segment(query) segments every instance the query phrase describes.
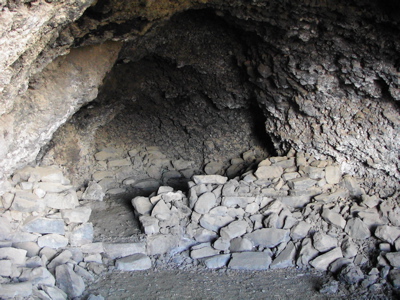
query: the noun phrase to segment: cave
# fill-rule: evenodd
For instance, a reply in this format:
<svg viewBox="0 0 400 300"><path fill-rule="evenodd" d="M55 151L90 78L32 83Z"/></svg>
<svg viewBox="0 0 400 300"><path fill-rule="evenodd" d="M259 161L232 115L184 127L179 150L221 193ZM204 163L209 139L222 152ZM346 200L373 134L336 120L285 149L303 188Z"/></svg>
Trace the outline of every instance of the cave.
<svg viewBox="0 0 400 300"><path fill-rule="evenodd" d="M195 298L214 299L286 297L331 297L396 299L400 289L399 124L399 5L392 1L241 1L108 0L72 2L10 1L0 4L1 33L0 104L0 298L42 299Z"/></svg>

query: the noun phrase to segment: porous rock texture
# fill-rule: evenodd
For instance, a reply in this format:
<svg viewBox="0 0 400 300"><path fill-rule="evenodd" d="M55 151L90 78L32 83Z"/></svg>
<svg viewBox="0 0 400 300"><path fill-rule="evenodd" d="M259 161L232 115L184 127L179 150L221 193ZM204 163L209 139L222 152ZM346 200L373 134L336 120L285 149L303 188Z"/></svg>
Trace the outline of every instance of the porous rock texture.
<svg viewBox="0 0 400 300"><path fill-rule="evenodd" d="M1 131L0 170L3 177L9 175L17 168L32 162L57 129L85 104L94 99L105 75L117 59L119 63L159 62L164 70L166 61L173 70L164 74L173 81L180 80L179 76L188 79L177 90L177 82L168 86L154 78L159 85L152 96L146 93L150 79L143 83L144 98L160 97L179 99L202 95L219 109L241 109L253 105L264 115L265 129L278 153L284 154L290 147L334 158L342 164L345 172L360 176L383 178L382 182L364 181L368 189L380 185L380 197L387 197L395 192L398 180L399 78L397 57L399 34L397 27L399 6L395 1L251 1L126 1L115 0L94 2L88 1L27 2L11 1L0 4L2 24L0 29L2 50L1 81ZM122 97L117 94L111 105L117 106ZM185 30L179 24L188 24L189 30ZM142 96L133 88L137 99ZM89 48L69 49L84 46Z"/></svg>

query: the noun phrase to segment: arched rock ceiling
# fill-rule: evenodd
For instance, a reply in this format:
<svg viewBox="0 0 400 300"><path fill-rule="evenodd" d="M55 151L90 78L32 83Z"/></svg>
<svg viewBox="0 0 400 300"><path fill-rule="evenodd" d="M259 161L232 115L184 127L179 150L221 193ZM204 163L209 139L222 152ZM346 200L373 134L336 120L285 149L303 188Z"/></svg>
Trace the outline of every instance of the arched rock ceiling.
<svg viewBox="0 0 400 300"><path fill-rule="evenodd" d="M35 1L23 3L12 1L0 5L0 42L2 46L0 64L0 89L1 95L0 116L0 173L4 176L11 174L15 169L33 161L42 146L48 142L57 128L67 120L84 104L96 98L98 89L105 75L117 60L137 60L149 53L157 52L177 63L189 64L200 70L203 66L195 60L196 54L190 53L179 59L176 55L181 49L171 46L170 51L157 50L169 33L162 29L171 17L187 10L208 9L229 26L236 30L247 50L242 57L236 57L239 67L245 71L247 84L266 117L266 129L275 143L276 150L284 152L290 147L333 157L347 166L345 171L362 176L388 178L395 185L399 176L399 123L398 102L400 98L399 63L399 5L394 1L307 1L225 1L221 0L203 1L145 1L66 1L53 2ZM221 99L211 97L213 102L225 105ZM147 39L152 40L144 48L139 46Z"/></svg>

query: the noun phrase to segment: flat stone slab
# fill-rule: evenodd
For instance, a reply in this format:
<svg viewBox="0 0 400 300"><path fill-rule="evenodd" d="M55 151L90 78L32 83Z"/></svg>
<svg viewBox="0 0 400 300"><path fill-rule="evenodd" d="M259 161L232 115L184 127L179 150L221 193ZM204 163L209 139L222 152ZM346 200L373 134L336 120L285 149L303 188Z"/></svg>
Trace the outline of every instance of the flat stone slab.
<svg viewBox="0 0 400 300"><path fill-rule="evenodd" d="M385 225L381 225L376 228L375 233L374 233L376 237L382 240L391 244L393 244L396 240L396 239L400 237L400 228L398 227Z"/></svg>
<svg viewBox="0 0 400 300"><path fill-rule="evenodd" d="M194 207L194 209L197 213L204 214L208 213L212 207L213 208L217 203L216 198L214 193L210 192L206 192L198 197L198 199L195 204Z"/></svg>
<svg viewBox="0 0 400 300"><path fill-rule="evenodd" d="M389 252L391 253L387 253L386 256L387 260L389 261L391 266L395 268L400 268L400 252Z"/></svg>
<svg viewBox="0 0 400 300"><path fill-rule="evenodd" d="M310 260L310 265L319 270L326 271L329 265L337 259L342 258L342 253L341 249L338 247L334 249L317 257L311 261Z"/></svg>
<svg viewBox="0 0 400 300"><path fill-rule="evenodd" d="M2 299L15 299L18 297L27 297L31 296L32 292L32 283L30 282L19 282L21 283L4 284L0 284L0 294Z"/></svg>
<svg viewBox="0 0 400 300"><path fill-rule="evenodd" d="M60 219L56 219L40 218L35 217L33 218L28 218L25 222L23 226L23 230L29 232L39 233L43 234L50 233L63 234L65 233L64 226L64 221Z"/></svg>
<svg viewBox="0 0 400 300"><path fill-rule="evenodd" d="M221 268L226 266L231 256L230 254L222 254L220 255L216 255L212 257L205 259L205 261L204 262L207 267L208 268L212 269Z"/></svg>
<svg viewBox="0 0 400 300"><path fill-rule="evenodd" d="M232 258L228 265L228 267L232 269L245 270L264 270L268 269L271 263L271 258L268 253L262 252L242 252L240 253L233 253Z"/></svg>
<svg viewBox="0 0 400 300"><path fill-rule="evenodd" d="M0 248L0 259L11 260L12 264L19 265L23 265L25 264L27 251L22 249L18 249L11 247L3 247L5 248Z"/></svg>
<svg viewBox="0 0 400 300"><path fill-rule="evenodd" d="M264 228L255 231L244 236L246 238L253 242L254 246L261 246L265 247L272 248L276 246L285 241L289 241L289 230L280 229L272 228Z"/></svg>
<svg viewBox="0 0 400 300"><path fill-rule="evenodd" d="M227 182L228 178L220 175L197 175L193 176L193 179L196 184L224 184Z"/></svg>
<svg viewBox="0 0 400 300"><path fill-rule="evenodd" d="M107 255L111 258L114 259L128 256L139 253L145 254L146 250L145 243L114 243L116 244L103 243L104 250Z"/></svg>
<svg viewBox="0 0 400 300"><path fill-rule="evenodd" d="M64 291L70 298L73 298L81 296L85 289L85 285L83 279L73 271L73 269L68 265L64 264L56 267L55 273L56 279L56 283L57 287Z"/></svg>
<svg viewBox="0 0 400 300"><path fill-rule="evenodd" d="M240 236L246 233L246 230L248 226L248 222L241 220L243 221L235 221L231 223L227 226L221 229L220 231L220 235L223 239L228 240L230 240Z"/></svg>
<svg viewBox="0 0 400 300"><path fill-rule="evenodd" d="M128 271L145 270L150 269L152 265L150 259L147 255L140 253L137 254L131 255L123 258L117 259L115 265L118 270L124 271Z"/></svg>
<svg viewBox="0 0 400 300"><path fill-rule="evenodd" d="M48 234L38 238L38 243L39 247L48 247L56 249L64 247L68 244L68 238L58 234Z"/></svg>

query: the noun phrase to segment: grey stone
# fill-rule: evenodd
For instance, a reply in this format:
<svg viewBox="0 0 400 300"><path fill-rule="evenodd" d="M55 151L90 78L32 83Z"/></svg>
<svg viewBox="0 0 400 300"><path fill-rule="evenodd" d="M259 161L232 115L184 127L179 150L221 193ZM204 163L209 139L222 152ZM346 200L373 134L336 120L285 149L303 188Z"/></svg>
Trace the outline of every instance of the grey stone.
<svg viewBox="0 0 400 300"><path fill-rule="evenodd" d="M82 196L82 199L85 200L99 201L103 201L105 194L101 185L93 181L92 181L90 182L89 182L88 186Z"/></svg>
<svg viewBox="0 0 400 300"><path fill-rule="evenodd" d="M224 216L206 214L201 217L200 221L199 221L201 226L206 229L217 232L219 229L227 225L233 221L234 221L234 218L228 215Z"/></svg>
<svg viewBox="0 0 400 300"><path fill-rule="evenodd" d="M219 255L216 255L205 259L204 262L207 268L212 269L221 268L226 266L231 256L230 254L223 254Z"/></svg>
<svg viewBox="0 0 400 300"><path fill-rule="evenodd" d="M82 206L74 209L71 209L61 210L61 215L64 220L67 224L74 223L84 223L88 222L91 214L92 210L90 207L86 206Z"/></svg>
<svg viewBox="0 0 400 300"><path fill-rule="evenodd" d="M340 181L342 174L340 166L336 166L332 165L331 166L327 166L325 169L325 178L327 183L330 184L338 184Z"/></svg>
<svg viewBox="0 0 400 300"><path fill-rule="evenodd" d="M319 291L320 293L329 295L333 295L337 293L339 286L339 282L335 280L331 281L322 285L321 289Z"/></svg>
<svg viewBox="0 0 400 300"><path fill-rule="evenodd" d="M375 233L374 233L376 237L382 240L391 244L393 244L400 236L400 227L396 227L387 225L381 225L376 228Z"/></svg>
<svg viewBox="0 0 400 300"><path fill-rule="evenodd" d="M24 268L19 278L20 281L28 281L35 285L41 285L54 286L55 284L55 279L51 273L44 267L39 267L35 268Z"/></svg>
<svg viewBox="0 0 400 300"><path fill-rule="evenodd" d="M389 252L391 253L386 253L386 257L392 267L396 268L400 268L400 252Z"/></svg>
<svg viewBox="0 0 400 300"><path fill-rule="evenodd" d="M228 178L220 175L197 175L193 176L193 181L197 184L224 184L227 182Z"/></svg>
<svg viewBox="0 0 400 300"><path fill-rule="evenodd" d="M324 193L314 197L314 200L318 202L329 203L337 201L339 198L343 198L344 199L348 197L349 195L349 194L348 190L342 189L338 189L336 192L332 193Z"/></svg>
<svg viewBox="0 0 400 300"><path fill-rule="evenodd" d="M49 270L54 269L58 266L66 263L72 258L72 254L71 251L67 250L64 250L51 260L51 261L47 266L47 267Z"/></svg>
<svg viewBox="0 0 400 300"><path fill-rule="evenodd" d="M97 181L96 182L100 181L105 178L112 178L114 176L114 172L110 171L96 171L92 176L93 180Z"/></svg>
<svg viewBox="0 0 400 300"><path fill-rule="evenodd" d="M224 251L228 250L231 244L231 241L228 241L221 238L218 238L213 244L213 248L219 250Z"/></svg>
<svg viewBox="0 0 400 300"><path fill-rule="evenodd" d="M78 206L79 206L79 203L76 192L73 190L69 190L68 192L58 193L47 193L44 198L46 205L47 206L51 208L58 209L73 209Z"/></svg>
<svg viewBox="0 0 400 300"><path fill-rule="evenodd" d="M15 196L10 209L22 212L26 212L43 211L45 206L45 203L35 194L29 191L25 191L23 190L21 191L17 190L15 194Z"/></svg>
<svg viewBox="0 0 400 300"><path fill-rule="evenodd" d="M261 180L273 178L280 178L283 173L283 168L279 166L269 166L261 165L263 166L259 166L255 173L254 173L257 178Z"/></svg>
<svg viewBox="0 0 400 300"><path fill-rule="evenodd" d="M368 227L361 219L357 218L353 218L349 220L348 220L346 225L345 228L346 233L347 233L354 239L361 240L369 238L371 234L369 229Z"/></svg>
<svg viewBox="0 0 400 300"><path fill-rule="evenodd" d="M28 177L31 177L35 179L35 181L50 182L58 182L60 183L64 181L64 177L61 170L56 166L51 166L49 167L41 167L29 168L29 167L25 170L31 175Z"/></svg>
<svg viewBox="0 0 400 300"><path fill-rule="evenodd" d="M5 299L17 299L20 297L27 297L31 296L33 287L31 282L18 282L20 283L0 284L1 297Z"/></svg>
<svg viewBox="0 0 400 300"><path fill-rule="evenodd" d="M70 185L65 185L60 183L44 182L39 182L37 185L38 188L46 192L55 193L59 193L72 189L72 186Z"/></svg>
<svg viewBox="0 0 400 300"><path fill-rule="evenodd" d="M66 300L68 296L67 295L65 292L58 288L54 286L42 286L43 291L49 296L51 300Z"/></svg>
<svg viewBox="0 0 400 300"><path fill-rule="evenodd" d="M38 239L38 243L39 247L47 247L56 249L65 247L68 243L68 239L65 237L58 234L48 234L43 236Z"/></svg>
<svg viewBox="0 0 400 300"><path fill-rule="evenodd" d="M109 168L120 167L127 166L131 165L131 163L130 159L117 159L113 160L109 160L108 162L108 166Z"/></svg>
<svg viewBox="0 0 400 300"><path fill-rule="evenodd" d="M43 234L50 233L63 234L65 233L63 220L57 219L52 219L36 217L31 217L27 219L26 220L22 228L25 231L30 232L34 232Z"/></svg>
<svg viewBox="0 0 400 300"><path fill-rule="evenodd" d="M171 235L156 234L156 235L149 236L147 239L147 254L150 255L164 254L169 252L178 247L179 245L179 239L177 236Z"/></svg>
<svg viewBox="0 0 400 300"><path fill-rule="evenodd" d="M114 259L124 257L138 253L146 254L146 247L145 243L140 242L138 243L116 243L112 244L108 243L103 243L104 250L107 255L112 259Z"/></svg>
<svg viewBox="0 0 400 300"><path fill-rule="evenodd" d="M352 258L356 256L358 252L358 248L356 244L349 238L346 238L342 243L341 247L342 249L343 256L346 258Z"/></svg>
<svg viewBox="0 0 400 300"><path fill-rule="evenodd" d="M69 236L69 239L71 246L80 246L85 244L92 243L94 235L93 228L93 224L91 223L87 223L76 226L73 230L72 230Z"/></svg>
<svg viewBox="0 0 400 300"><path fill-rule="evenodd" d="M348 258L339 258L330 264L328 268L329 271L335 274L337 273L345 266L353 263L353 260Z"/></svg>
<svg viewBox="0 0 400 300"><path fill-rule="evenodd" d="M364 194L357 181L355 178L349 175L345 175L347 176L344 176L344 182L345 186L348 190L350 194L350 196L356 197L360 197Z"/></svg>
<svg viewBox="0 0 400 300"><path fill-rule="evenodd" d="M394 287L398 289L399 287L400 289L400 269L394 269L389 272L389 278Z"/></svg>
<svg viewBox="0 0 400 300"><path fill-rule="evenodd" d="M232 269L245 270L264 270L268 269L271 263L271 258L269 254L265 252L243 252L239 253L233 253L232 258L227 266Z"/></svg>
<svg viewBox="0 0 400 300"><path fill-rule="evenodd" d="M296 178L288 181L288 185L291 189L306 190L314 186L317 182L314 180L307 177L299 177L301 178Z"/></svg>
<svg viewBox="0 0 400 300"><path fill-rule="evenodd" d="M190 255L192 259L197 259L214 256L219 254L219 250L214 249L208 244L210 243L206 243L198 245L203 247L194 249L194 246L190 252Z"/></svg>
<svg viewBox="0 0 400 300"><path fill-rule="evenodd" d="M151 215L152 217L156 217L159 219L165 219L169 218L171 211L169 207L165 202L164 200L159 200L152 210Z"/></svg>
<svg viewBox="0 0 400 300"><path fill-rule="evenodd" d="M313 244L314 248L320 252L325 252L337 247L337 240L334 238L324 233L320 232L316 232L313 236Z"/></svg>
<svg viewBox="0 0 400 300"><path fill-rule="evenodd" d="M275 166L279 166L285 169L292 167L296 166L295 165L295 159L293 158L289 158L287 159L275 162L274 165Z"/></svg>
<svg viewBox="0 0 400 300"><path fill-rule="evenodd" d="M10 220L7 219L9 218L1 217L0 218L0 240L8 240L12 231L12 229L11 225Z"/></svg>
<svg viewBox="0 0 400 300"><path fill-rule="evenodd" d="M0 276L7 277L9 277L12 273L12 261L10 260L0 260Z"/></svg>
<svg viewBox="0 0 400 300"><path fill-rule="evenodd" d="M25 264L27 251L22 249L18 249L11 247L2 247L4 248L0 248L0 259L10 260L14 265L23 265Z"/></svg>
<svg viewBox="0 0 400 300"><path fill-rule="evenodd" d="M94 281L94 276L88 271L84 268L78 265L75 265L74 268L74 272L78 275L84 279L88 281ZM90 263L87 265L88 267L89 270Z"/></svg>
<svg viewBox="0 0 400 300"><path fill-rule="evenodd" d="M115 266L118 270L127 271L145 270L150 269L152 265L151 262L150 258L146 255L141 253L137 253L139 254L136 254L121 258L116 260Z"/></svg>
<svg viewBox="0 0 400 300"><path fill-rule="evenodd" d="M159 233L160 228L159 224L159 220L157 218L149 216L140 216L139 219L142 225L144 233L148 235L156 234Z"/></svg>
<svg viewBox="0 0 400 300"><path fill-rule="evenodd" d="M282 179L285 181L286 181L300 177L302 176L297 172L287 172L289 173L285 173L282 175Z"/></svg>
<svg viewBox="0 0 400 300"><path fill-rule="evenodd" d="M211 208L212 208L217 204L215 194L211 192L207 192L199 196L194 206L194 210L199 213L201 214L205 214L209 212Z"/></svg>
<svg viewBox="0 0 400 300"><path fill-rule="evenodd" d="M294 242L289 242L285 248L272 262L270 266L271 269L275 269L291 267L294 266L294 261L296 253L296 249L294 244L292 243Z"/></svg>
<svg viewBox="0 0 400 300"><path fill-rule="evenodd" d="M280 229L272 228L263 228L265 229L260 229L253 232L245 235L244 237L250 240L254 245L255 246L261 246L265 247L272 248L278 245L283 242L285 242L289 240L289 230Z"/></svg>
<svg viewBox="0 0 400 300"><path fill-rule="evenodd" d="M358 283L362 280L364 279L364 275L360 268L360 267L357 266L353 264L350 264L343 267L338 276L339 280L348 284L353 285Z"/></svg>
<svg viewBox="0 0 400 300"><path fill-rule="evenodd" d="M246 231L248 224L246 221L234 221L227 226L222 228L220 231L220 235L223 239L228 240L230 240L240 236L247 232Z"/></svg>
<svg viewBox="0 0 400 300"><path fill-rule="evenodd" d="M327 223L334 225L343 229L346 225L346 220L339 214L329 209L323 209L321 216Z"/></svg>
<svg viewBox="0 0 400 300"><path fill-rule="evenodd" d="M149 198L141 196L140 196L133 198L131 202L136 212L140 215L146 215L150 214L153 208L153 204L150 202Z"/></svg>
<svg viewBox="0 0 400 300"><path fill-rule="evenodd" d="M103 299L105 298L100 295L94 296L96 295L91 294L87 299L88 300L105 300Z"/></svg>
<svg viewBox="0 0 400 300"><path fill-rule="evenodd" d="M342 253L340 248L336 248L334 249L329 251L317 257L311 261L310 260L310 265L317 269L322 271L326 271L329 265L337 259L341 258L342 257Z"/></svg>
<svg viewBox="0 0 400 300"><path fill-rule="evenodd" d="M91 254L98 253L103 253L104 251L104 247L102 242L97 242L95 243L89 243L81 246L80 249L81 249L83 253L87 253Z"/></svg>
<svg viewBox="0 0 400 300"><path fill-rule="evenodd" d="M395 240L394 244L396 251L400 251L400 238L399 238Z"/></svg>
<svg viewBox="0 0 400 300"><path fill-rule="evenodd" d="M78 297L82 295L85 289L85 285L83 280L80 276L76 274L70 266L66 264L57 267L55 273L56 279L56 283L57 287L64 291L70 298Z"/></svg>
<svg viewBox="0 0 400 300"><path fill-rule="evenodd" d="M286 205L295 208L301 208L310 203L310 201L311 197L306 195L304 196L286 196L278 197L277 199Z"/></svg>
<svg viewBox="0 0 400 300"><path fill-rule="evenodd" d="M308 223L304 221L300 221L300 222L292 227L290 231L290 236L294 241L302 239L307 236L308 233L311 228L311 225Z"/></svg>
<svg viewBox="0 0 400 300"><path fill-rule="evenodd" d="M376 196L375 195L371 196L365 194L361 196L362 201L361 203L370 208L375 207L379 204L381 200Z"/></svg>
<svg viewBox="0 0 400 300"><path fill-rule="evenodd" d="M194 239L198 242L202 243L206 242L210 242L217 239L218 237L217 233L213 231L203 228L199 228L198 230L197 228L195 235L194 234Z"/></svg>
<svg viewBox="0 0 400 300"><path fill-rule="evenodd" d="M239 238L232 239L230 242L229 250L232 252L236 252L251 251L253 250L253 244L249 239L243 238L237 237Z"/></svg>
<svg viewBox="0 0 400 300"><path fill-rule="evenodd" d="M238 206L242 208L246 208L247 205L255 201L255 198L253 197L247 197L231 196L227 196L222 198L222 205L228 207L234 207Z"/></svg>
<svg viewBox="0 0 400 300"><path fill-rule="evenodd" d="M13 243L13 247L20 249L23 249L27 251L27 257L33 257L39 254L40 248L37 244L36 242L32 242L28 241L26 242Z"/></svg>

